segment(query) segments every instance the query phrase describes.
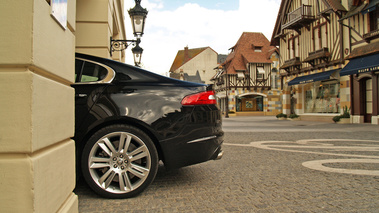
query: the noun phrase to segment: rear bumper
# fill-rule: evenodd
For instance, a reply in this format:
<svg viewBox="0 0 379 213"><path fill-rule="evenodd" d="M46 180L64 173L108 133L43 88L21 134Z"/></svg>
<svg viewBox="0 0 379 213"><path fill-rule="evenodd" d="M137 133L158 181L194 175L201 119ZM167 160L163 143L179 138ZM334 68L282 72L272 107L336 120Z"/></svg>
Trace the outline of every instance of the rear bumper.
<svg viewBox="0 0 379 213"><path fill-rule="evenodd" d="M166 134L166 138L160 141L160 147L163 154L163 160L167 168L175 168L182 167L203 162L210 160L220 159L222 157L221 148L224 138L224 133L222 130L222 123L220 110L214 105L200 105L202 106L183 107L181 113L181 117L176 117L171 121L173 124L170 133L172 134ZM163 130L168 132L168 128Z"/></svg>
<svg viewBox="0 0 379 213"><path fill-rule="evenodd" d="M204 162L211 160L218 160L222 158L223 154L222 148L221 146L223 142L224 133L221 131L216 135L203 137L201 138L189 141L166 141L161 143L161 147L163 151L164 155L164 163L167 168L177 168L187 166Z"/></svg>

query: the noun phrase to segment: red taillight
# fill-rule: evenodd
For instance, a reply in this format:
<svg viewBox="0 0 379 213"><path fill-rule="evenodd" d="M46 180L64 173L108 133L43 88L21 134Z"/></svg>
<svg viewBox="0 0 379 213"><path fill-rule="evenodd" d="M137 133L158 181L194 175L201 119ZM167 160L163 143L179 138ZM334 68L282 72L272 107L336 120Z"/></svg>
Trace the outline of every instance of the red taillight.
<svg viewBox="0 0 379 213"><path fill-rule="evenodd" d="M207 92L203 92L186 96L182 101L181 104L184 105L204 105L215 104L217 103L216 100L214 91L205 91Z"/></svg>

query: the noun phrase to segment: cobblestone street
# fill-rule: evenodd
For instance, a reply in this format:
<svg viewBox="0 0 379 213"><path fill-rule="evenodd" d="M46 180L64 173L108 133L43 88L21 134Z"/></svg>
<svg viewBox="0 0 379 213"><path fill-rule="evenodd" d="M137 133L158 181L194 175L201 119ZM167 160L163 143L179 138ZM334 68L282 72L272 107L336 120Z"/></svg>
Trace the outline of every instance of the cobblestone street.
<svg viewBox="0 0 379 213"><path fill-rule="evenodd" d="M301 121L279 121L272 117L231 117L224 120L225 139L223 148L225 152L224 157L218 161L211 161L167 172L164 167L160 166L156 179L148 189L136 198L117 200L104 199L93 193L85 183L79 182L75 191L79 198L79 212L86 212L378 212L379 206L379 126L367 124L331 124Z"/></svg>

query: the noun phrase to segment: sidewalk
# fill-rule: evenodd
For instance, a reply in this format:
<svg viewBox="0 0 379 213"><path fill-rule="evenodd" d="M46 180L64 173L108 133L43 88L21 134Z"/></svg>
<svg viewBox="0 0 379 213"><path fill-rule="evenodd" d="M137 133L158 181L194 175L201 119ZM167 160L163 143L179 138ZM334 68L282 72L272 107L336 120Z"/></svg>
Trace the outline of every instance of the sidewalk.
<svg viewBox="0 0 379 213"><path fill-rule="evenodd" d="M379 126L371 124L342 124L319 122L315 121L289 120L279 120L274 116L233 116L228 118L223 117L223 130L226 132L291 132L298 131L302 132L311 131L320 131L331 132L335 131L342 132L357 132L364 131L379 132Z"/></svg>

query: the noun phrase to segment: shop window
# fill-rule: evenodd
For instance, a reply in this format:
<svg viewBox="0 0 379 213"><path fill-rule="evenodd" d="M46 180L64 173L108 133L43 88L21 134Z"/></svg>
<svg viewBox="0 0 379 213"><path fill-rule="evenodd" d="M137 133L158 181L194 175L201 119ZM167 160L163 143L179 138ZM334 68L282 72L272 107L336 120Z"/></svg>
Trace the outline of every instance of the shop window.
<svg viewBox="0 0 379 213"><path fill-rule="evenodd" d="M305 94L305 98L304 109L305 113L340 113L340 85L337 81L330 81L328 82L317 82L305 85L304 88Z"/></svg>
<svg viewBox="0 0 379 213"><path fill-rule="evenodd" d="M255 95L248 95L250 96L237 97L236 102L237 100L236 105L237 111L263 111L263 96Z"/></svg>

